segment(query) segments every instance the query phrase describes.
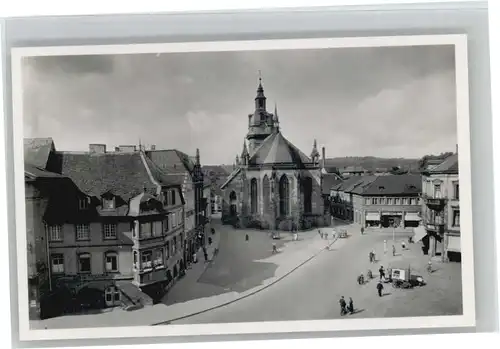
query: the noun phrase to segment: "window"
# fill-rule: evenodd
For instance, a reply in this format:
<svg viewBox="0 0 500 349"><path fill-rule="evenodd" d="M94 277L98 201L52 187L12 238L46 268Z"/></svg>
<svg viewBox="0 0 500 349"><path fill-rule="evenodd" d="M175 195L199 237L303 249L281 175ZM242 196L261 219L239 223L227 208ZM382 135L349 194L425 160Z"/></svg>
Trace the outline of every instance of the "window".
<svg viewBox="0 0 500 349"><path fill-rule="evenodd" d="M378 203L378 199L376 198L372 198L372 203L373 205L377 205Z"/></svg>
<svg viewBox="0 0 500 349"><path fill-rule="evenodd" d="M416 205L420 205L420 198L416 198Z"/></svg>
<svg viewBox="0 0 500 349"><path fill-rule="evenodd" d="M365 205L369 205L370 203L370 198L365 198L364 201Z"/></svg>
<svg viewBox="0 0 500 349"><path fill-rule="evenodd" d="M89 199L87 198L82 198L80 199L79 200L79 208L80 210L84 210L88 209L89 205Z"/></svg>
<svg viewBox="0 0 500 349"><path fill-rule="evenodd" d="M56 274L60 274L64 273L64 258L63 254L53 254L51 257L51 267L52 273Z"/></svg>
<svg viewBox="0 0 500 349"><path fill-rule="evenodd" d="M452 226L455 227L460 227L460 210L458 209L454 210L453 211L453 219Z"/></svg>
<svg viewBox="0 0 500 349"><path fill-rule="evenodd" d="M171 190L173 191L170 191L171 195L171 205L176 205L176 195L175 190Z"/></svg>
<svg viewBox="0 0 500 349"><path fill-rule="evenodd" d="M103 209L106 210L111 210L115 209L115 199L114 197L112 198L103 198L102 203Z"/></svg>
<svg viewBox="0 0 500 349"><path fill-rule="evenodd" d="M155 255L154 264L155 266L159 266L163 265L163 250L161 249L159 249L155 251Z"/></svg>
<svg viewBox="0 0 500 349"><path fill-rule="evenodd" d="M161 221L156 221L154 222L153 223L153 236L157 236L156 237L164 235L163 234L163 222Z"/></svg>
<svg viewBox="0 0 500 349"><path fill-rule="evenodd" d="M147 269L152 268L152 252L150 251L145 251L141 253L141 257L142 269Z"/></svg>
<svg viewBox="0 0 500 349"><path fill-rule="evenodd" d="M85 254L80 254L78 258L79 262L79 272L82 273L90 273L91 271L91 255L87 253L83 253Z"/></svg>
<svg viewBox="0 0 500 349"><path fill-rule="evenodd" d="M145 222L147 223L141 223L140 228L140 237L143 238L151 238L152 226L150 222Z"/></svg>
<svg viewBox="0 0 500 349"><path fill-rule="evenodd" d="M250 183L250 204L251 212L252 214L256 214L258 210L258 194L257 179L253 178Z"/></svg>
<svg viewBox="0 0 500 349"><path fill-rule="evenodd" d="M117 237L116 231L117 229L116 224L106 223L104 224L103 225L103 229L104 239L116 239Z"/></svg>
<svg viewBox="0 0 500 349"><path fill-rule="evenodd" d="M177 237L173 237L172 244L172 254L175 255L177 247Z"/></svg>
<svg viewBox="0 0 500 349"><path fill-rule="evenodd" d="M106 272L117 272L118 270L118 254L115 252L107 252L105 256L105 262Z"/></svg>
<svg viewBox="0 0 500 349"><path fill-rule="evenodd" d="M165 248L166 256L167 261L170 257L170 241L167 241L166 244Z"/></svg>
<svg viewBox="0 0 500 349"><path fill-rule="evenodd" d="M409 204L411 205L415 205L416 200L414 199L416 198L412 198L408 199L410 200Z"/></svg>
<svg viewBox="0 0 500 349"><path fill-rule="evenodd" d="M172 227L175 228L177 226L176 221L176 213L172 213Z"/></svg>
<svg viewBox="0 0 500 349"><path fill-rule="evenodd" d="M169 192L163 192L163 202L164 206L168 206L169 204Z"/></svg>
<svg viewBox="0 0 500 349"><path fill-rule="evenodd" d="M135 251L133 253L133 263L134 269L139 269L138 266L138 253L139 252Z"/></svg>
<svg viewBox="0 0 500 349"><path fill-rule="evenodd" d="M392 205L393 203L393 199L391 198L387 198L387 205Z"/></svg>
<svg viewBox="0 0 500 349"><path fill-rule="evenodd" d="M290 204L289 197L290 197L289 186L288 178L284 175L280 178L279 185L279 203L280 215L285 216L289 214L289 208Z"/></svg>
<svg viewBox="0 0 500 349"><path fill-rule="evenodd" d="M407 205L408 201L408 199L406 198L401 198L401 204L403 205Z"/></svg>
<svg viewBox="0 0 500 349"><path fill-rule="evenodd" d="M379 201L380 205L384 205L385 203L385 198L379 198Z"/></svg>
<svg viewBox="0 0 500 349"><path fill-rule="evenodd" d="M458 182L454 182L453 185L454 190L454 194L453 198L456 200L459 200L459 184Z"/></svg>
<svg viewBox="0 0 500 349"><path fill-rule="evenodd" d="M311 213L312 211L312 201L313 185L312 178L310 177L306 177L303 182L304 202L304 209L305 213Z"/></svg>
<svg viewBox="0 0 500 349"><path fill-rule="evenodd" d="M435 184L434 187L434 197L437 198L441 198L441 185L439 184Z"/></svg>
<svg viewBox="0 0 500 349"><path fill-rule="evenodd" d="M164 231L167 232L170 230L169 223L169 216L167 215L164 220L163 225Z"/></svg>
<svg viewBox="0 0 500 349"><path fill-rule="evenodd" d="M48 234L50 241L62 241L63 239L62 230L62 226L60 225L51 225L46 227L48 231Z"/></svg>
<svg viewBox="0 0 500 349"><path fill-rule="evenodd" d="M400 198L394 198L394 203L395 205L399 205L400 203Z"/></svg>
<svg viewBox="0 0 500 349"><path fill-rule="evenodd" d="M77 224L76 227L76 239L79 240L89 240L90 238L90 228L89 224Z"/></svg>

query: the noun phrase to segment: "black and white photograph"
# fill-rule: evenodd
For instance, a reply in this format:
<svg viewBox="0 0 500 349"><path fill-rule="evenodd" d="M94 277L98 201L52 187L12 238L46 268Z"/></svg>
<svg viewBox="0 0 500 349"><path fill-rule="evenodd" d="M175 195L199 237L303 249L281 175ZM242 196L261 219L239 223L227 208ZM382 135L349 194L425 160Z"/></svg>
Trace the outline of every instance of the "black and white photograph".
<svg viewBox="0 0 500 349"><path fill-rule="evenodd" d="M16 231L20 330L24 339L56 339L283 332L473 326L475 321L471 179L466 37L462 35L373 37L91 46L17 48L12 50L16 187Z"/></svg>

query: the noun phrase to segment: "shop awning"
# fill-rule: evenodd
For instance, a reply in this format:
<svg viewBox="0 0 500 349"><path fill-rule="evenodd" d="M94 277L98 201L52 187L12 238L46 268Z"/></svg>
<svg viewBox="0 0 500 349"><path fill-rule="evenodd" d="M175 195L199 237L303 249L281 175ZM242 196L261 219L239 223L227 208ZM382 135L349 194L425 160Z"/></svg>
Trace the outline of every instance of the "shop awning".
<svg viewBox="0 0 500 349"><path fill-rule="evenodd" d="M448 236L448 242L447 251L452 252L456 252L460 253L461 251L461 249L460 236Z"/></svg>
<svg viewBox="0 0 500 349"><path fill-rule="evenodd" d="M419 226L419 227L414 228L414 241L417 242L419 241L428 234L423 226Z"/></svg>
<svg viewBox="0 0 500 349"><path fill-rule="evenodd" d="M417 214L419 213L406 213L405 216L405 220L408 221L420 221L421 219L421 217Z"/></svg>
<svg viewBox="0 0 500 349"><path fill-rule="evenodd" d="M380 214L378 213L367 213L366 216L366 220L369 221L379 221L380 219Z"/></svg>

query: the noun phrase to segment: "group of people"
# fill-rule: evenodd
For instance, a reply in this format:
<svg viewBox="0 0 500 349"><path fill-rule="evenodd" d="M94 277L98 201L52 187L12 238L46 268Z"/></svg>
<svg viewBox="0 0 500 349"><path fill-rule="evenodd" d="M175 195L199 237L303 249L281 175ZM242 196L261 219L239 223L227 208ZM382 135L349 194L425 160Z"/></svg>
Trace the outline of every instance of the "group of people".
<svg viewBox="0 0 500 349"><path fill-rule="evenodd" d="M349 303L348 303L345 301L344 296L341 296L339 302L341 309L341 316L343 316L347 314L353 314L354 312L354 308L353 301L351 297L349 297Z"/></svg>

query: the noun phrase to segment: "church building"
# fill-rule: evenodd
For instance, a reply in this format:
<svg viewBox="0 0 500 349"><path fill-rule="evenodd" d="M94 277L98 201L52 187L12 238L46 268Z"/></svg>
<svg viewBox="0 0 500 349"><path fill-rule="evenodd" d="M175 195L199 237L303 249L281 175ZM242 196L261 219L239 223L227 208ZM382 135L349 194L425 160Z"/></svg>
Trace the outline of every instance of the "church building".
<svg viewBox="0 0 500 349"><path fill-rule="evenodd" d="M285 138L280 129L276 105L273 113L267 112L266 99L261 79L259 79L254 112L248 116L248 132L244 140L242 154L236 157L236 167L221 187L223 195L222 219L223 223L246 227L279 230L309 229L313 227L329 225L330 219L322 197L322 167L320 163L320 157L315 139L310 157L306 155Z"/></svg>

